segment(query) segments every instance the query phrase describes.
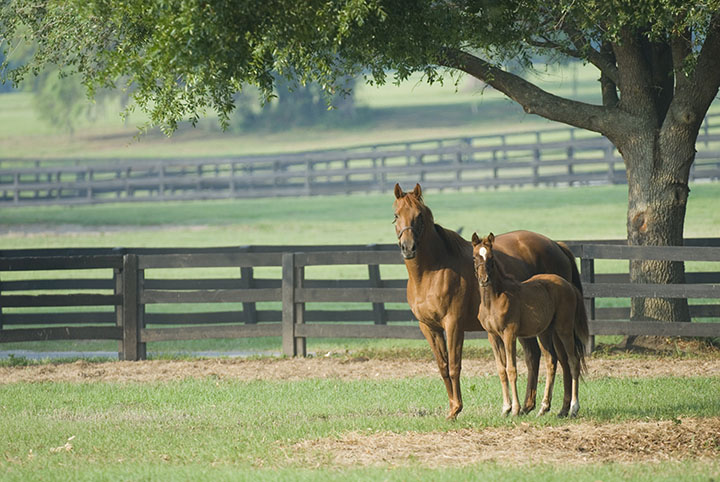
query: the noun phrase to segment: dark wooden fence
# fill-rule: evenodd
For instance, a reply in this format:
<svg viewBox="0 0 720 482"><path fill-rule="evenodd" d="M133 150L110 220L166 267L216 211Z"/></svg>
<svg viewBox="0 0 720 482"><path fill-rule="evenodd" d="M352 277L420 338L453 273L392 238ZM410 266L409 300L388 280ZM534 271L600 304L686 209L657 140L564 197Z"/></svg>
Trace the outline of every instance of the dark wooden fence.
<svg viewBox="0 0 720 482"><path fill-rule="evenodd" d="M370 246L279 246L209 249L155 249L115 250L93 249L8 250L0 252L0 343L45 340L91 339L118 340L120 359L144 359L148 342L213 338L280 337L284 355L306 355L306 338L423 338L406 304L405 291L406 277L396 245ZM688 239L685 247L632 247L606 242L568 242L580 260L586 303L591 317L590 334L650 335L720 337L720 323L711 320L720 317L720 274L713 263L720 263L720 239ZM605 260L652 259L681 260L714 267L707 272L689 268L685 285L629 284L627 273L595 273L595 262ZM629 322L629 308L603 307L599 298L666 297L691 299L692 323ZM306 271L333 266L343 270L352 265L367 274L320 279ZM387 269L392 275L380 275ZM475 332L470 337L484 336Z"/></svg>
<svg viewBox="0 0 720 482"><path fill-rule="evenodd" d="M402 143L371 145L345 149L287 154L195 159L161 159L86 161L61 160L40 162L29 168L23 160L0 159L0 206L118 202L302 196L391 190L396 182L410 186L420 181L425 189L491 188L501 186L626 183L624 164L611 142L596 134L572 128L562 128L538 131L469 137L433 139ZM692 181L701 179L720 180L720 114L706 117L696 145L698 151L690 176Z"/></svg>

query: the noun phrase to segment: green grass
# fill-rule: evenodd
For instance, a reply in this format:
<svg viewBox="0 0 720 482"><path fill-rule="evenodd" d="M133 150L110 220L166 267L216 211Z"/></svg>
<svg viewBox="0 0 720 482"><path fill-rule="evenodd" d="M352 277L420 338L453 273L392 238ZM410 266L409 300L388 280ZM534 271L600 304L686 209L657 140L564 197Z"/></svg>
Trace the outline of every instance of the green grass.
<svg viewBox="0 0 720 482"><path fill-rule="evenodd" d="M424 432L516 426L518 420L499 416L500 398L496 377L466 377L465 384L466 409L455 424L443 420L447 401L438 379L419 378L384 381L346 381L313 379L296 382L262 381L246 382L212 378L156 383L19 383L0 386L0 446L2 450L0 465L3 480L77 480L156 479L238 479L306 477L321 480L334 480L339 472L322 464L314 470L288 459L294 444L303 440L338 436L349 431ZM665 420L686 417L714 417L720 415L720 378L692 377L688 378L622 379L589 380L582 385L583 406L580 421L617 422L628 420ZM493 465L449 470L465 479L470 473L506 474L528 478L527 468ZM407 467L392 469L394 479L434 476L436 471ZM604 479L620 479L614 463L589 466L589 472ZM552 417L523 417L521 422L539 426L574 424ZM573 473L571 468L539 466L546 479L561 479ZM378 469L350 469L344 475L360 479L385 472ZM714 467L690 461L683 464L710 476ZM645 463L628 466L630 473L640 474ZM673 463L667 463L671 474L683 475ZM68 443L72 450L54 450ZM561 395L561 388L556 387L556 401Z"/></svg>
<svg viewBox="0 0 720 482"><path fill-rule="evenodd" d="M233 246L251 244L357 244L394 242L392 222L392 193L350 196L183 202L35 207L7 209L0 212L0 223L9 228L19 224L19 233L0 237L0 247L7 249L23 247L118 246ZM474 231L499 233L517 229L528 229L541 232L555 239L623 239L626 235L627 188L623 186L597 186L576 188L535 188L425 193L426 202L432 208L436 222L452 229L464 228L463 235L468 236ZM685 225L685 237L720 236L720 211L716 208L719 197L716 184L694 184L691 191ZM37 224L58 231L45 235L33 235L28 225ZM63 224L83 225L88 232L62 233ZM154 229L136 229L140 226Z"/></svg>

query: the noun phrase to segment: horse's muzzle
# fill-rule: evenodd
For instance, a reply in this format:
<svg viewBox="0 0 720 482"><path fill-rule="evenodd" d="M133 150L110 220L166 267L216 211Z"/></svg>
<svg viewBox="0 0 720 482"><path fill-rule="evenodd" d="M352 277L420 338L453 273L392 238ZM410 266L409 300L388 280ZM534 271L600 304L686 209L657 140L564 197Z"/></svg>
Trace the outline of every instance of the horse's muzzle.
<svg viewBox="0 0 720 482"><path fill-rule="evenodd" d="M411 247L410 245L409 247L409 243L400 243L401 252L404 259L414 259L416 256L416 248L413 242Z"/></svg>

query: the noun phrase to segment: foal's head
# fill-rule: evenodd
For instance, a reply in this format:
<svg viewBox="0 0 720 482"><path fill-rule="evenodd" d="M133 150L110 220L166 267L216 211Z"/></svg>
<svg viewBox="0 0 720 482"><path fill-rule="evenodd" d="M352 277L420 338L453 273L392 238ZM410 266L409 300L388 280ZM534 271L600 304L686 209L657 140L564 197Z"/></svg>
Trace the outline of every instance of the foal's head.
<svg viewBox="0 0 720 482"><path fill-rule="evenodd" d="M490 278L492 271L494 268L494 261L493 244L495 237L493 233L481 239L479 237L477 233L473 233L472 237L473 253L473 257L476 275L480 284L485 287L490 282Z"/></svg>
<svg viewBox="0 0 720 482"><path fill-rule="evenodd" d="M403 192L399 185L396 183L394 191L396 199L393 204L394 214L394 222L397 236L403 257L406 259L412 259L416 257L419 243L426 225L432 226L434 222L430 211L424 203L422 199L422 191L420 185L416 184L415 188L410 192Z"/></svg>

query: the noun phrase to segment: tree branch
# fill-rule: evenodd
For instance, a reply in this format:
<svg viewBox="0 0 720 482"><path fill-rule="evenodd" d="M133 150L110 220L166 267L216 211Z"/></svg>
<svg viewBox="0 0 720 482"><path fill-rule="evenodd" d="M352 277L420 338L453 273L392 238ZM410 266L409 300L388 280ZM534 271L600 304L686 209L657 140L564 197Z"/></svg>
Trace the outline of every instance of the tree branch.
<svg viewBox="0 0 720 482"><path fill-rule="evenodd" d="M620 41L612 44L620 75L620 82L618 86L621 94L619 107L626 112L644 119L651 119L657 128L658 121L657 110L652 93L652 73L647 60L643 55L642 40L636 31L624 28L620 32Z"/></svg>
<svg viewBox="0 0 720 482"><path fill-rule="evenodd" d="M616 107L619 101L617 90L617 82L608 77L603 73L601 73L600 82L603 101L603 105L607 107ZM601 55L608 58L614 66L615 64L615 59L611 44L608 42L603 42L601 49Z"/></svg>
<svg viewBox="0 0 720 482"><path fill-rule="evenodd" d="M504 71L473 55L463 51L454 49L445 49L439 62L440 66L461 70L487 83L521 105L527 113L538 115L545 118L601 133L612 139L622 133L624 121L632 122L630 118L620 119L616 116L625 116L620 110L571 100L557 96L541 89L520 77Z"/></svg>
<svg viewBox="0 0 720 482"><path fill-rule="evenodd" d="M614 56L611 50L609 52L601 48L601 51L596 50L579 31L567 22L562 25L562 29L576 48L576 50L581 56L577 58L583 58L587 60L597 68L605 78L609 79L614 84L618 87L620 79Z"/></svg>
<svg viewBox="0 0 720 482"><path fill-rule="evenodd" d="M699 55L694 73L691 80L691 90L687 92L688 98L694 96L694 102L697 108L702 109L703 113L707 110L717 94L720 87L720 12L717 12L712 16L705 41Z"/></svg>

